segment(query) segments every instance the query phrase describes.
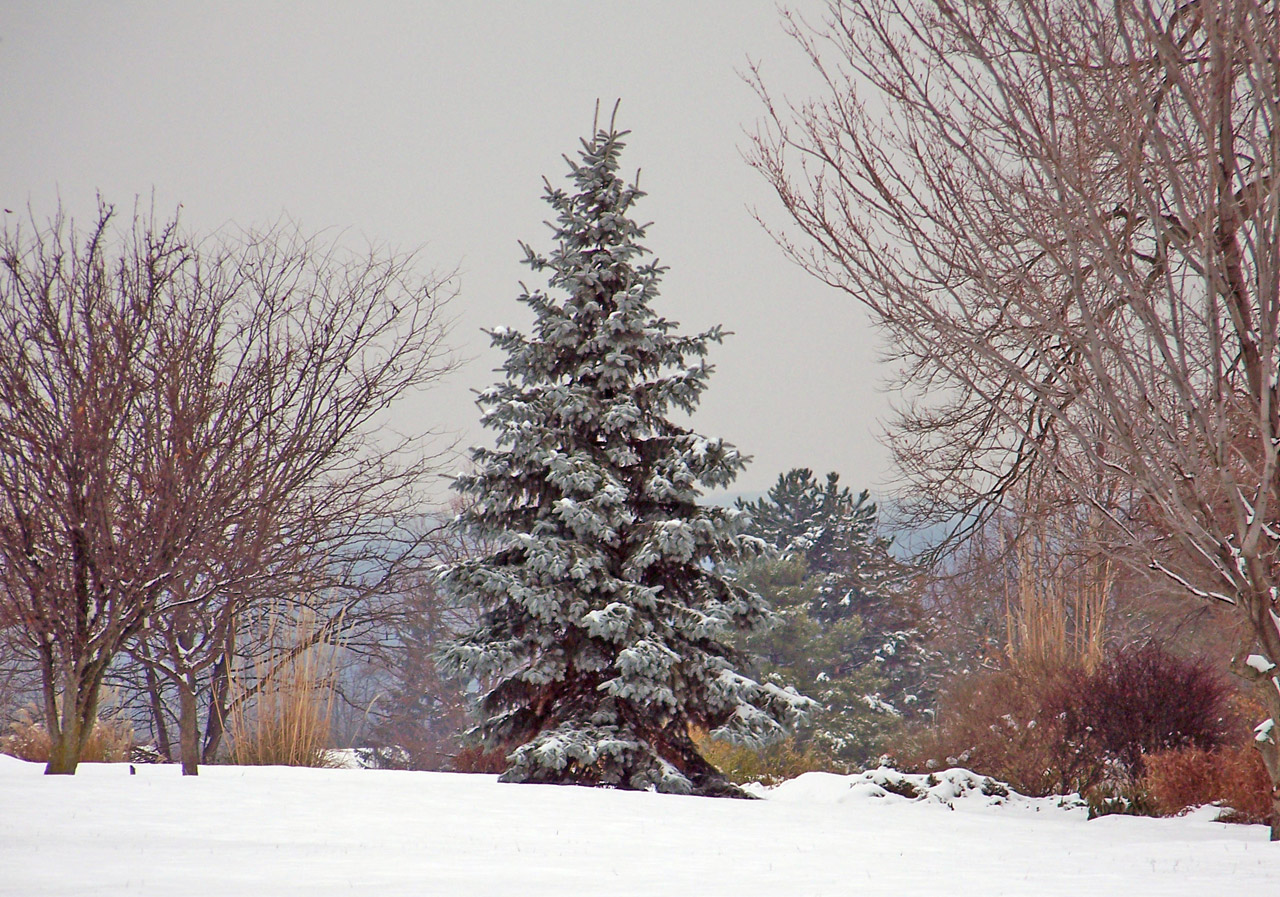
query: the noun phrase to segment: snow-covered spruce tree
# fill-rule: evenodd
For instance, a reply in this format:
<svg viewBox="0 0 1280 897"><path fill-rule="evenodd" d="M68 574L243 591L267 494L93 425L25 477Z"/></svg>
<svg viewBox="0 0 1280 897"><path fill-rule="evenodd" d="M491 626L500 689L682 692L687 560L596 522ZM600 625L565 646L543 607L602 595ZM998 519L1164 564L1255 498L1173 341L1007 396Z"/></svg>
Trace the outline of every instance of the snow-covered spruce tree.
<svg viewBox="0 0 1280 897"><path fill-rule="evenodd" d="M506 351L505 381L479 395L484 424L496 432L496 447L473 449L474 473L457 477L455 487L468 502L457 523L471 533L501 540L499 551L445 568L442 581L457 594L473 596L485 610L479 627L447 648L443 658L459 672L492 685L479 701L485 742L511 749L504 781L581 784L723 796L744 796L699 754L689 732L696 727L727 737L766 742L784 734L812 704L794 691L752 681L734 670L740 659L730 643L734 633L761 624L770 614L764 600L717 572L760 546L738 532L739 511L699 506L700 488L728 484L746 462L730 444L696 435L668 419L669 411L694 409L712 371L704 359L709 344L722 339L720 328L686 337L651 309L663 269L645 258L644 228L628 216L641 191L618 178L618 160L625 135L611 126L583 143L579 162L570 161L572 192L546 187L546 201L556 210L555 248L546 258L523 246L531 269L549 274L550 291L525 292L520 298L537 316L531 336L500 327L490 332L494 345Z"/></svg>

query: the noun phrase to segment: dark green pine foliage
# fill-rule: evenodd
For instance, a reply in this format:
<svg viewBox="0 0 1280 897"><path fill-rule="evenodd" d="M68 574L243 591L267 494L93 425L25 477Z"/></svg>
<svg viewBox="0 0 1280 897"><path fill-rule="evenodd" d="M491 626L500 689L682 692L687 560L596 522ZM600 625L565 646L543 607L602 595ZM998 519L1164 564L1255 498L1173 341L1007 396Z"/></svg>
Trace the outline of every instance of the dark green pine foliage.
<svg viewBox="0 0 1280 897"><path fill-rule="evenodd" d="M811 575L803 555L758 558L741 567L738 575L747 587L769 598L775 613L775 621L769 628L747 635L743 644L752 659L752 672L765 681L793 686L822 705L797 732L796 745L806 751L813 751L832 762L832 768L862 768L875 762L899 727L902 719L878 698L889 690L881 664L862 659L866 631L860 618L853 614L823 622L811 614L821 578Z"/></svg>
<svg viewBox="0 0 1280 897"><path fill-rule="evenodd" d="M878 533L878 510L865 490L856 496L846 487L840 487L838 473L831 472L821 484L810 469L798 468L781 475L766 497L750 503L739 502L737 507L750 515L749 532L765 541L783 557L804 559L808 575L806 584L811 594L806 614L833 634L854 624L863 634L842 653L841 672L827 670L831 680L850 677L859 670L874 674L884 687L867 695L872 706L910 716L931 704L934 690L933 659L927 651L922 610L913 588L914 570L892 557L889 540ZM800 609L782 602L793 615ZM763 588L770 601L777 600Z"/></svg>
<svg viewBox="0 0 1280 897"><path fill-rule="evenodd" d="M729 484L746 462L730 444L695 434L667 419L671 410L693 411L712 371L704 360L709 344L721 341L721 329L685 337L652 310L663 268L645 259L644 228L628 215L641 192L617 176L623 133L609 127L583 143L579 162L570 161L570 192L546 185L546 201L556 210L555 248L546 258L524 246L530 268L548 275L550 290L527 292L519 298L537 317L531 335L495 327L492 342L506 353L505 380L479 396L484 424L496 433L496 447L473 449L474 472L454 481L467 504L457 524L474 534L501 540L499 551L445 569L446 587L476 599L485 611L479 628L447 649L445 658L457 671L493 686L482 696L480 732L489 743L510 749L505 781L587 784L670 792L741 796L693 746L691 727L762 743L784 735L812 703L791 690L756 682L736 672L740 659L731 645L734 635L763 623L770 614L762 598L717 572L760 549L759 541L740 535L739 511L698 505L701 488Z"/></svg>
<svg viewBox="0 0 1280 897"><path fill-rule="evenodd" d="M884 585L901 571L888 552L888 541L876 534L877 508L865 490L855 497L848 488L839 486L837 473L831 472L821 486L810 469L798 468L781 475L766 497L751 503L737 502L740 509L750 513L750 531L782 554L804 556L811 574L822 577L812 611L818 618L830 620L847 616L855 605L865 613L871 604L883 604L888 597Z"/></svg>

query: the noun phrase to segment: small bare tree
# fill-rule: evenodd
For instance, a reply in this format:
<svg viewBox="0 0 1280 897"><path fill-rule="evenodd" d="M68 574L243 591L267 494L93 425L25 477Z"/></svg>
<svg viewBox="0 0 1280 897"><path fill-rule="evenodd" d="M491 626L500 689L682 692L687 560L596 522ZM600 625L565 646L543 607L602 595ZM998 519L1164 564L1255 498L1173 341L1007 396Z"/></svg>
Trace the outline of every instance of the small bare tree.
<svg viewBox="0 0 1280 897"><path fill-rule="evenodd" d="M94 721L102 678L121 651L134 644L180 691L184 771L195 772L194 680L200 669L225 657L239 606L306 578L374 531L377 517L402 510L425 462L394 464L398 446L373 441L368 425L395 397L438 378L451 364L444 348L440 283L414 278L409 258L374 255L352 260L338 249L278 229L209 247L182 238L175 221L159 224L139 219L121 236L112 228L113 210L104 205L88 233L59 216L48 226L4 231L0 243L0 603L40 662L46 719L53 745L47 773L73 773Z"/></svg>
<svg viewBox="0 0 1280 897"><path fill-rule="evenodd" d="M1274 0L974 0L839 0L816 27L789 17L788 24L826 85L822 98L791 107L777 103L756 74L768 119L753 143L753 162L777 190L795 227L777 232L786 250L812 273L860 300L886 329L916 401L905 408L896 429L896 453L932 510L977 527L1016 488L1068 495L1110 522L1112 542L1197 597L1231 607L1249 627L1234 668L1253 682L1271 717L1258 727L1257 742L1275 787L1272 837L1280 838L1280 416L1280 133L1280 12Z"/></svg>

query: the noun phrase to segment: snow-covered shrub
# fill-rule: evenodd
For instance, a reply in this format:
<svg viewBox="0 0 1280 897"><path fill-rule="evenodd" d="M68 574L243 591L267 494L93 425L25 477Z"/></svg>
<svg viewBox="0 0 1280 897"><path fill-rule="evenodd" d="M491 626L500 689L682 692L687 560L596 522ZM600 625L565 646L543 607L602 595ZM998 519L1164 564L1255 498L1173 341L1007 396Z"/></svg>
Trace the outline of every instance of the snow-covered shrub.
<svg viewBox="0 0 1280 897"><path fill-rule="evenodd" d="M1103 781L1091 788L1085 798L1091 819L1109 815L1152 816L1160 815L1151 795L1142 779L1136 779L1122 772L1116 776Z"/></svg>
<svg viewBox="0 0 1280 897"><path fill-rule="evenodd" d="M929 773L908 773L886 765L843 776L819 772L809 773L767 789L760 786L750 786L756 793L767 794L770 799L811 803L849 803L866 801L905 802L943 807L950 809L980 810L998 807L1034 811L1064 811L1077 814L1087 809L1085 802L1076 794L1047 797L1032 797L1021 794L1007 784L964 768L957 767Z"/></svg>

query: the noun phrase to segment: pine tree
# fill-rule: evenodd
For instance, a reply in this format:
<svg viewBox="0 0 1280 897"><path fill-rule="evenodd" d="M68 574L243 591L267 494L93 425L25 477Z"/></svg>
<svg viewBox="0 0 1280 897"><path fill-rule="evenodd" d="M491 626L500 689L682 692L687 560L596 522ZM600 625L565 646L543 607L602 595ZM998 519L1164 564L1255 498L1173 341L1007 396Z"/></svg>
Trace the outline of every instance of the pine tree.
<svg viewBox="0 0 1280 897"><path fill-rule="evenodd" d="M812 703L791 690L756 682L735 671L741 659L730 645L735 632L763 624L770 612L761 598L717 571L762 547L740 533L739 511L699 506L700 488L729 484L746 461L731 445L693 433L668 419L669 411L695 409L712 370L705 360L709 344L721 342L721 328L686 337L651 309L663 271L640 244L646 230L628 215L642 193L616 173L625 135L610 125L582 143L579 162L569 160L571 192L546 185L545 199L556 211L555 249L546 258L524 245L527 265L548 275L549 292L526 290L519 298L537 319L530 335L495 327L492 342L506 353L505 380L479 396L485 426L496 432L496 447L472 450L474 472L454 480L468 504L457 522L465 531L502 540L500 550L447 568L446 587L475 598L485 610L479 628L447 649L445 659L462 673L493 685L482 697L480 732L488 743L511 748L505 781L589 784L669 792L741 796L698 752L689 734L695 726L725 737L766 742L784 734Z"/></svg>
<svg viewBox="0 0 1280 897"><path fill-rule="evenodd" d="M934 687L921 619L923 615L913 591L913 570L893 557L889 540L878 532L878 509L865 490L855 496L847 487L840 487L838 473L828 473L825 484L820 484L810 469L798 468L781 475L765 497L750 503L738 501L738 508L750 515L749 533L765 541L784 558L803 558L812 581L812 597L806 613L825 627L841 627L853 621L864 636L846 650L841 663L846 675L874 668L875 677L885 684L884 690L870 697L884 708L910 714L929 701ZM771 602L778 597L764 590Z"/></svg>
<svg viewBox="0 0 1280 897"><path fill-rule="evenodd" d="M796 748L818 755L834 767L861 768L876 761L890 736L900 727L902 719L881 697L891 691L884 664L873 659L868 661L864 646L868 637L862 620L853 613L834 620L818 620L812 613L822 577L812 575L804 556L796 554L755 559L738 571L746 586L769 598L776 615L771 627L751 633L744 640L744 647L752 659L754 673L775 684L795 687L822 705L797 732Z"/></svg>
<svg viewBox="0 0 1280 897"><path fill-rule="evenodd" d="M823 574L838 572L845 566L843 554L852 545L875 546L877 509L865 490L855 498L848 488L839 486L839 475L834 472L828 473L825 485L819 486L811 469L795 468L781 475L765 497L750 503L739 500L737 506L751 515L751 531L785 555L802 554L812 572Z"/></svg>

